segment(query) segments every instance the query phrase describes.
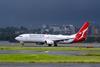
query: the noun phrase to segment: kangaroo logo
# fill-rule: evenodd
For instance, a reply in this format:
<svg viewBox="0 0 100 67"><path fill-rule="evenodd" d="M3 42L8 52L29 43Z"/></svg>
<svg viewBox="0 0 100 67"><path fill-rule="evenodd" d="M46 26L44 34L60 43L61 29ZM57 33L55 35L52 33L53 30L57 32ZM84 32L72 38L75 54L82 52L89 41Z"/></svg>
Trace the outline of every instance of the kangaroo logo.
<svg viewBox="0 0 100 67"><path fill-rule="evenodd" d="M79 32L79 33L78 36L79 34L79 39L83 38L85 34L85 33L88 29L88 26L86 29L81 32Z"/></svg>

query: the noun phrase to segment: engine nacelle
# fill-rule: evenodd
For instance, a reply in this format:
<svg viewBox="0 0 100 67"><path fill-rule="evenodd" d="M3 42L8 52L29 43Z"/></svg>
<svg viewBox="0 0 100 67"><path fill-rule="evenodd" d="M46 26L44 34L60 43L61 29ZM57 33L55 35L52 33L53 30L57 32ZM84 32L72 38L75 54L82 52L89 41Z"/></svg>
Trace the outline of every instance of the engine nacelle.
<svg viewBox="0 0 100 67"><path fill-rule="evenodd" d="M50 40L47 40L46 43L49 44L54 44L54 41Z"/></svg>

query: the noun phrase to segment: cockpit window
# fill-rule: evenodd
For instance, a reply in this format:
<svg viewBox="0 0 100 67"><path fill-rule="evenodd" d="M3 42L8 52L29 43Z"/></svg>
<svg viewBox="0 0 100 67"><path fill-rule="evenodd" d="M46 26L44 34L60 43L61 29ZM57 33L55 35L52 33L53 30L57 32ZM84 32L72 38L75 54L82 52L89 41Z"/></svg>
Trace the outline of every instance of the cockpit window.
<svg viewBox="0 0 100 67"><path fill-rule="evenodd" d="M18 37L22 37L24 36L20 36Z"/></svg>

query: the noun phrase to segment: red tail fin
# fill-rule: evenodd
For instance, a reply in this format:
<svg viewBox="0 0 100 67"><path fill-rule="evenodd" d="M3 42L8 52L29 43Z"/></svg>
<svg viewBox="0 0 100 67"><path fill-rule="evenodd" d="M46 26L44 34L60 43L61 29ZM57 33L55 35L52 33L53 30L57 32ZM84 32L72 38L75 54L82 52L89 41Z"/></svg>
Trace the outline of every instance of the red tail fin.
<svg viewBox="0 0 100 67"><path fill-rule="evenodd" d="M79 31L76 35L74 41L77 42L85 40L87 37L87 33L89 25L89 22L85 22L83 26L81 27Z"/></svg>

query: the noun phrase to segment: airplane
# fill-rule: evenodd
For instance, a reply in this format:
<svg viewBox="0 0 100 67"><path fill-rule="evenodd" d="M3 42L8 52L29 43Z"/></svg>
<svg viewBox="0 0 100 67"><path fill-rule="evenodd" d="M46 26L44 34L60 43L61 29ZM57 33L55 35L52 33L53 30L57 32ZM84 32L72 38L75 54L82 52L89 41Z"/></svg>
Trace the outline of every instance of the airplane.
<svg viewBox="0 0 100 67"><path fill-rule="evenodd" d="M15 40L16 40L23 44L23 46L25 42L32 42L42 44L47 44L49 46L53 46L51 45L57 46L58 43L62 43L65 44L70 43L74 43L81 42L87 39L87 35L89 24L89 23L87 20L76 34L68 35L59 35L45 34L22 34L16 37Z"/></svg>

